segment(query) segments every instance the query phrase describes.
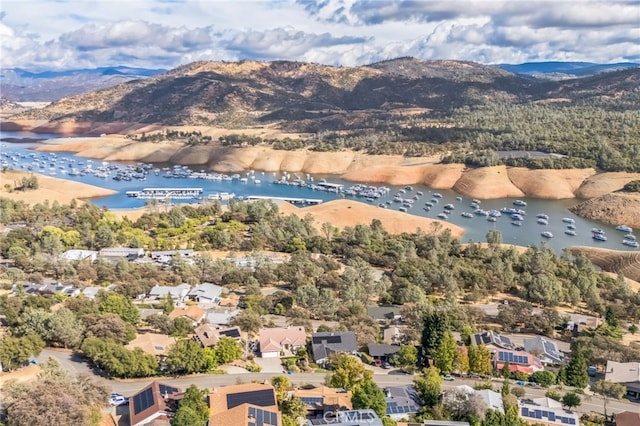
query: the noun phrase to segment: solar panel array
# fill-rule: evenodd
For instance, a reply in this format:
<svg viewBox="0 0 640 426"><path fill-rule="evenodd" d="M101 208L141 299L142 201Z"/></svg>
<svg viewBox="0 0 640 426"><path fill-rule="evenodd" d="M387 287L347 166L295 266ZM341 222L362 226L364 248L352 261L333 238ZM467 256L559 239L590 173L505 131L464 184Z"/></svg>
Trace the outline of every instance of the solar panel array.
<svg viewBox="0 0 640 426"><path fill-rule="evenodd" d="M133 396L133 403L134 415L136 415L147 409L155 404L155 400L153 390L151 387Z"/></svg>
<svg viewBox="0 0 640 426"><path fill-rule="evenodd" d="M399 405L394 401L387 402L386 413L387 415L394 414L399 414L412 413L417 412L417 407L414 405Z"/></svg>
<svg viewBox="0 0 640 426"><path fill-rule="evenodd" d="M321 404L323 403L324 399L323 397L300 397L300 399L303 403L308 405Z"/></svg>
<svg viewBox="0 0 640 426"><path fill-rule="evenodd" d="M545 352L552 355L557 354L557 351L555 346L553 343L546 341L544 341L543 344L544 344Z"/></svg>
<svg viewBox="0 0 640 426"><path fill-rule="evenodd" d="M219 333L221 335L234 338L240 337L240 333L239 330L234 328L235 329L224 330Z"/></svg>
<svg viewBox="0 0 640 426"><path fill-rule="evenodd" d="M227 409L231 409L242 404L247 403L259 406L272 406L276 405L275 397L273 389L264 389L260 390L228 394L227 395Z"/></svg>
<svg viewBox="0 0 640 426"><path fill-rule="evenodd" d="M166 395L171 395L171 394L179 392L179 389L174 387L162 384L159 384L159 390L161 394L161 395L165 396Z"/></svg>
<svg viewBox="0 0 640 426"><path fill-rule="evenodd" d="M499 351L498 354L498 361L503 362L508 362L512 363L529 365L529 357L524 355L518 355L511 352Z"/></svg>
<svg viewBox="0 0 640 426"><path fill-rule="evenodd" d="M317 344L325 342L328 344L342 343L342 337L339 335L328 335L326 336L314 336L312 340L314 344Z"/></svg>
<svg viewBox="0 0 640 426"><path fill-rule="evenodd" d="M264 425L277 426L277 413L258 409L254 407L249 407L248 412L250 420L248 422L248 426L266 426Z"/></svg>
<svg viewBox="0 0 640 426"><path fill-rule="evenodd" d="M521 415L524 417L541 420L546 419L551 422L555 422L559 421L563 424L572 425L576 425L576 419L572 417L569 417L558 415L557 416L555 412L551 411L536 409L530 409L527 407L522 407L521 411Z"/></svg>

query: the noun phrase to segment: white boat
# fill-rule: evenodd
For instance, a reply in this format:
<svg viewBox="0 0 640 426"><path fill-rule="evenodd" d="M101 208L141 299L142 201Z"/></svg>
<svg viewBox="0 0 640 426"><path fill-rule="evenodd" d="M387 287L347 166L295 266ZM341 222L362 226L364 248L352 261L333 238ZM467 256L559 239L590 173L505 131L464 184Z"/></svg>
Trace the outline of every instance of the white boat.
<svg viewBox="0 0 640 426"><path fill-rule="evenodd" d="M622 243L623 244L628 246L637 248L640 247L640 243L636 242L638 241L627 240L623 240Z"/></svg>
<svg viewBox="0 0 640 426"><path fill-rule="evenodd" d="M591 232L595 234L604 235L605 233L602 229L596 228L592 228Z"/></svg>
<svg viewBox="0 0 640 426"><path fill-rule="evenodd" d="M444 213L440 213L436 216L439 218L444 219L448 219L448 215Z"/></svg>
<svg viewBox="0 0 640 426"><path fill-rule="evenodd" d="M549 220L549 216L547 214L541 213L536 215L537 218L544 219L548 221Z"/></svg>
<svg viewBox="0 0 640 426"><path fill-rule="evenodd" d="M521 200L515 200L513 203L513 205L518 206L527 206L527 203L525 201Z"/></svg>
<svg viewBox="0 0 640 426"><path fill-rule="evenodd" d="M562 222L570 224L574 224L575 222L576 221L572 218L570 218L564 217L566 218L562 218Z"/></svg>
<svg viewBox="0 0 640 426"><path fill-rule="evenodd" d="M628 233L630 234L625 234L623 238L626 240L635 241L636 241L636 236L634 234Z"/></svg>
<svg viewBox="0 0 640 426"><path fill-rule="evenodd" d="M468 212L464 212L460 215L463 217L468 218L472 218L473 216L474 215Z"/></svg>
<svg viewBox="0 0 640 426"><path fill-rule="evenodd" d="M537 221L538 224L544 225L548 225L548 220L541 218L540 217Z"/></svg>
<svg viewBox="0 0 640 426"><path fill-rule="evenodd" d="M573 230L566 230L563 232L567 235L571 236L575 236L577 235L575 231Z"/></svg>
<svg viewBox="0 0 640 426"><path fill-rule="evenodd" d="M446 204L444 207L444 209L449 210L454 210L455 208L456 207L452 204Z"/></svg>
<svg viewBox="0 0 640 426"><path fill-rule="evenodd" d="M498 219L494 216L489 216L488 218L487 216L487 221L494 222L498 221L496 220Z"/></svg>
<svg viewBox="0 0 640 426"><path fill-rule="evenodd" d="M553 238L553 234L552 233L548 231L545 231L541 233L541 237L542 236L546 238Z"/></svg>
<svg viewBox="0 0 640 426"><path fill-rule="evenodd" d="M631 233L632 232L632 228L628 226L624 225L620 225L615 228L615 229L619 231L627 233Z"/></svg>
<svg viewBox="0 0 640 426"><path fill-rule="evenodd" d="M434 192L433 197L439 198L442 198L442 195L439 193L435 193Z"/></svg>
<svg viewBox="0 0 640 426"><path fill-rule="evenodd" d="M594 240L601 241L607 241L607 237L604 235L600 233L594 233L592 237Z"/></svg>
<svg viewBox="0 0 640 426"><path fill-rule="evenodd" d="M512 221L511 224L515 226L522 226L522 222L518 221Z"/></svg>

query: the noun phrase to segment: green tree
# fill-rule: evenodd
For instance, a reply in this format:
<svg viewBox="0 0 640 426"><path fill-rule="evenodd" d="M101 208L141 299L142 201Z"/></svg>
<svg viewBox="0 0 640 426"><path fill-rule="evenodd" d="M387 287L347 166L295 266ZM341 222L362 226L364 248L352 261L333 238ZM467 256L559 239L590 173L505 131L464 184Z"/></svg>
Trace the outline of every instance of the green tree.
<svg viewBox="0 0 640 426"><path fill-rule="evenodd" d="M171 422L171 426L206 426L209 420L209 405L205 402L206 392L200 390L193 384L186 389L184 396L180 401L175 415Z"/></svg>
<svg viewBox="0 0 640 426"><path fill-rule="evenodd" d="M426 359L432 359L434 353L438 347L445 333L449 329L448 320L446 314L438 311L435 311L424 316L421 342L423 350L423 356Z"/></svg>
<svg viewBox="0 0 640 426"><path fill-rule="evenodd" d="M118 315L125 322L135 325L140 321L140 313L137 307L133 304L131 300L125 296L113 293L109 293L99 304L99 310L103 313L113 313Z"/></svg>
<svg viewBox="0 0 640 426"><path fill-rule="evenodd" d="M51 315L48 322L49 330L49 343L56 345L60 345L66 348L75 348L79 346L82 340L84 331L84 325L75 315L70 309L64 307L59 309Z"/></svg>
<svg viewBox="0 0 640 426"><path fill-rule="evenodd" d="M414 381L414 386L422 403L423 406L432 407L440 402L442 392L441 385L443 380L440 376L440 371L435 367L430 367L423 370L423 371Z"/></svg>
<svg viewBox="0 0 640 426"><path fill-rule="evenodd" d="M287 376L279 375L271 377L271 383L275 390L276 394L276 399L279 406L285 398L286 393L291 386L290 380Z"/></svg>
<svg viewBox="0 0 640 426"><path fill-rule="evenodd" d="M607 404L610 399L620 399L626 393L626 388L623 384L617 383L612 382L608 380L598 380L591 386L591 390L596 393L603 397L603 404L604 414L607 418Z"/></svg>
<svg viewBox="0 0 640 426"><path fill-rule="evenodd" d="M391 357L391 363L398 367L404 367L413 370L417 364L418 360L418 353L417 349L414 345L408 344L406 345L401 345L399 351Z"/></svg>
<svg viewBox="0 0 640 426"><path fill-rule="evenodd" d="M538 371L533 373L529 376L529 381L540 385L544 387L550 386L556 383L557 378L553 372L547 370Z"/></svg>
<svg viewBox="0 0 640 426"><path fill-rule="evenodd" d="M226 336L222 336L219 341L216 345L215 349L217 360L219 364L226 364L233 361L241 358L243 352L241 347L239 343L235 340L231 338Z"/></svg>
<svg viewBox="0 0 640 426"><path fill-rule="evenodd" d="M443 335L438 345L434 351L432 351L432 357L435 368L436 367L444 374L451 374L454 370L454 362L456 357L457 347L456 341L452 333L447 330Z"/></svg>
<svg viewBox="0 0 640 426"><path fill-rule="evenodd" d="M168 371L174 374L185 374L200 373L208 371L211 367L207 361L204 350L200 344L192 339L180 339L169 349L166 360L166 366Z"/></svg>
<svg viewBox="0 0 640 426"><path fill-rule="evenodd" d="M471 345L468 349L469 361L469 370L477 374L484 375L488 375L492 372L491 359L491 353L487 347L483 344L479 346L475 345Z"/></svg>
<svg viewBox="0 0 640 426"><path fill-rule="evenodd" d="M280 408L283 415L285 415L293 419L305 418L307 413L306 407L300 398L295 396L291 396L283 400Z"/></svg>
<svg viewBox="0 0 640 426"><path fill-rule="evenodd" d="M580 345L576 346L572 352L572 357L566 369L566 384L578 388L583 389L589 384L588 368L583 348Z"/></svg>
<svg viewBox="0 0 640 426"><path fill-rule="evenodd" d="M454 361L454 371L464 374L468 373L470 368L469 363L468 346L464 345L457 347L455 360Z"/></svg>
<svg viewBox="0 0 640 426"><path fill-rule="evenodd" d="M386 402L384 392L371 380L367 380L357 386L353 392L352 399L353 409L373 409L382 418L386 412Z"/></svg>
<svg viewBox="0 0 640 426"><path fill-rule="evenodd" d="M45 347L45 343L37 334L29 334L21 337L5 336L0 337L0 361L3 371L10 371L20 367L27 362L33 357L37 357Z"/></svg>
<svg viewBox="0 0 640 426"><path fill-rule="evenodd" d="M580 396L573 392L569 392L562 397L561 401L563 405L570 409L577 407L581 404L581 401Z"/></svg>
<svg viewBox="0 0 640 426"><path fill-rule="evenodd" d="M332 387L348 390L353 390L366 381L371 381L373 377L373 373L365 368L364 364L356 357L352 355L344 353L338 353L330 357L329 363L329 367L332 371L327 384Z"/></svg>

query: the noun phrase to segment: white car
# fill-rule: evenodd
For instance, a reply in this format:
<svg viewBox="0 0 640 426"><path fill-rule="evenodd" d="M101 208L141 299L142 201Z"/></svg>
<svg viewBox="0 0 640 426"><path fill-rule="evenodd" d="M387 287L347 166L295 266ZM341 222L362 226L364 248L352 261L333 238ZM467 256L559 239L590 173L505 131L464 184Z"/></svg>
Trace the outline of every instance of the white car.
<svg viewBox="0 0 640 426"><path fill-rule="evenodd" d="M129 399L126 397L122 395L118 394L111 394L109 401L109 405L116 407L116 406L125 405L129 403Z"/></svg>

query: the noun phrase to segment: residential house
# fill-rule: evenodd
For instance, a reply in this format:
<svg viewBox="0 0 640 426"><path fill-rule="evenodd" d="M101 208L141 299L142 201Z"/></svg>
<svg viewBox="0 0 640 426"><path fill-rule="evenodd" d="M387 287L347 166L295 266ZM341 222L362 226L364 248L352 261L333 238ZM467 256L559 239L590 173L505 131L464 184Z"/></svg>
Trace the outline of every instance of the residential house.
<svg viewBox="0 0 640 426"><path fill-rule="evenodd" d="M341 389L332 388L325 386L320 386L310 389L297 389L290 393L295 396L301 399L307 410L307 418L317 418L322 417L327 414L342 410L352 410L352 405L351 400L352 396L352 392Z"/></svg>
<svg viewBox="0 0 640 426"><path fill-rule="evenodd" d="M625 411L615 415L615 426L636 426L640 425L640 412Z"/></svg>
<svg viewBox="0 0 640 426"><path fill-rule="evenodd" d="M201 343L203 347L214 347L223 336L231 338L235 340L240 340L241 336L240 328L236 327L223 327L215 326L208 324L202 324L195 328L195 339Z"/></svg>
<svg viewBox="0 0 640 426"><path fill-rule="evenodd" d="M214 388L209 394L210 417L209 425L255 426L261 424L265 426L281 426L282 418L277 406L275 390L271 384L250 383Z"/></svg>
<svg viewBox="0 0 640 426"><path fill-rule="evenodd" d="M306 331L304 327L298 326L294 327L274 328L263 328L259 330L259 338L258 336L260 354L262 358L278 357L283 353L293 354L300 347L305 347L306 343Z"/></svg>
<svg viewBox="0 0 640 426"><path fill-rule="evenodd" d="M502 335L493 331L485 331L487 332L474 334L471 337L471 343L475 345L479 346L483 344L492 352L498 349L502 349L511 350L516 348L509 337Z"/></svg>
<svg viewBox="0 0 640 426"><path fill-rule="evenodd" d="M527 422L535 424L558 425L580 425L580 417L574 412L564 409L561 403L551 398L543 397L532 399L523 399L519 400L519 416Z"/></svg>
<svg viewBox="0 0 640 426"><path fill-rule="evenodd" d="M143 257L145 253L143 248L110 247L112 248L104 248L99 251L98 256L99 258L108 260L116 262L119 260L123 259L131 261Z"/></svg>
<svg viewBox="0 0 640 426"><path fill-rule="evenodd" d="M152 251L150 254L153 261L161 263L169 263L174 257L179 256L189 259L193 256L194 252L192 249L184 249L182 250L155 251Z"/></svg>
<svg viewBox="0 0 640 426"><path fill-rule="evenodd" d="M129 398L129 418L131 426L151 425L158 426L170 426L170 419L175 411L177 404L174 398L181 391L177 388L154 381L140 391Z"/></svg>
<svg viewBox="0 0 640 426"><path fill-rule="evenodd" d="M307 419L304 424L307 426L323 425L340 426L356 426L360 425L375 426L383 426L382 421L374 411L370 409L339 411L335 413L335 416L328 416L318 419Z"/></svg>
<svg viewBox="0 0 640 426"><path fill-rule="evenodd" d="M524 339L524 347L526 352L537 355L540 360L545 364L556 364L564 362L564 354L559 349L555 341L539 336L533 337L535 338Z"/></svg>
<svg viewBox="0 0 640 426"><path fill-rule="evenodd" d="M139 309L141 319L144 320L148 318L153 315L157 315L164 314L164 310L162 309L148 308L141 308L143 309Z"/></svg>
<svg viewBox="0 0 640 426"><path fill-rule="evenodd" d="M69 284L56 283L52 283L38 284L32 283L23 285L24 290L25 294L30 295L34 294L45 295L61 295L69 297L75 297L81 294L81 290ZM14 293L16 288L14 285Z"/></svg>
<svg viewBox="0 0 640 426"><path fill-rule="evenodd" d="M537 371L543 370L544 368L540 359L524 351L502 350L498 350L493 353L493 363L495 368L500 371L504 368L504 366L508 361L509 370L512 372L519 372L527 374L531 374Z"/></svg>
<svg viewBox="0 0 640 426"><path fill-rule="evenodd" d="M488 409L492 409L504 413L504 406L502 396L500 393L487 389L481 390L477 390L468 385L455 386L455 387L447 392L445 392L445 399L448 398L456 397L456 394L477 395L484 401Z"/></svg>
<svg viewBox="0 0 640 426"><path fill-rule="evenodd" d="M146 297L151 300L160 300L168 295L174 302L179 303L183 301L189 292L192 287L188 284L181 284L177 286L164 286L156 285L152 287Z"/></svg>
<svg viewBox="0 0 640 426"><path fill-rule="evenodd" d="M106 287L85 287L81 292L81 294L90 299L95 299L100 291L104 291L106 292L111 291L114 287L114 285L110 285Z"/></svg>
<svg viewBox="0 0 640 426"><path fill-rule="evenodd" d="M386 414L388 416L392 419L397 421L409 418L409 415L414 414L418 411L421 405L419 397L414 387L410 385L406 386L395 386L385 388Z"/></svg>
<svg viewBox="0 0 640 426"><path fill-rule="evenodd" d="M377 366L385 362L389 362L392 355L396 353L400 350L400 346L396 345L392 345L377 343L369 343L367 346L369 355L373 358Z"/></svg>
<svg viewBox="0 0 640 426"><path fill-rule="evenodd" d="M626 395L629 399L640 400L640 362L635 362L621 363L613 361L607 361L605 373L605 380L622 384L626 387Z"/></svg>
<svg viewBox="0 0 640 426"><path fill-rule="evenodd" d="M404 332L407 327L405 326L391 325L393 326L388 327L383 330L383 342L389 344L397 345L401 345L404 341Z"/></svg>
<svg viewBox="0 0 640 426"><path fill-rule="evenodd" d="M230 310L227 309L223 310L208 310L205 317L206 321L210 324L215 325L228 325L232 319L240 313L240 310L236 309Z"/></svg>
<svg viewBox="0 0 640 426"><path fill-rule="evenodd" d="M219 304L223 288L217 285L209 283L202 283L193 288L188 294L187 297L188 299L193 300L201 304Z"/></svg>
<svg viewBox="0 0 640 426"><path fill-rule="evenodd" d="M402 320L401 310L402 306L395 305L397 306L367 306L366 310L368 316L375 320L379 322L395 322L393 323L401 322Z"/></svg>
<svg viewBox="0 0 640 426"><path fill-rule="evenodd" d="M355 333L351 331L337 331L335 332L321 332L312 334L312 352L314 361L319 364L323 364L327 362L331 354L343 352L346 353L356 353L358 349Z"/></svg>
<svg viewBox="0 0 640 426"><path fill-rule="evenodd" d="M176 308L169 313L168 317L173 320L177 318L185 318L191 321L193 326L197 325L204 319L206 311L195 305L180 308Z"/></svg>
<svg viewBox="0 0 640 426"><path fill-rule="evenodd" d="M143 352L160 357L166 356L170 348L177 340L173 337L156 333L145 333L141 334L138 334L135 339L125 346L129 349L141 348Z"/></svg>
<svg viewBox="0 0 640 426"><path fill-rule="evenodd" d="M93 262L97 261L98 256L98 252L93 250L71 249L73 250L68 250L61 254L60 258L69 261L86 261Z"/></svg>

